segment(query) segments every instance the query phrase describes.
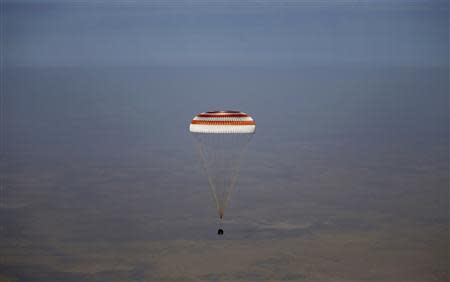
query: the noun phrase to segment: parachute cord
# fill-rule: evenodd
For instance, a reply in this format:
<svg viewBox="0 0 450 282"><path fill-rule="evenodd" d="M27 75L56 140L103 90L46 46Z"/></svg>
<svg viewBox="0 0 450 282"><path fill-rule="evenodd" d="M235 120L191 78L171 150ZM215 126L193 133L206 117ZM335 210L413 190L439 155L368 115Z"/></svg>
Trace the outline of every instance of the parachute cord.
<svg viewBox="0 0 450 282"><path fill-rule="evenodd" d="M237 180L239 176L239 170L241 162L243 158L243 156L247 149L251 139L251 137L254 135L252 134L238 155L238 158L236 164L235 169L233 173L231 181L229 190L228 190L224 203L223 208L224 210L227 206L229 201L230 196L234 190L235 186L236 186Z"/></svg>
<svg viewBox="0 0 450 282"><path fill-rule="evenodd" d="M219 201L217 198L216 191L214 183L211 178L211 177L208 172L206 161L207 163L207 161L202 148L202 145L198 142L197 146L201 156L203 167L207 176L209 184L210 184L210 189L209 189L213 199L216 205L216 208L220 215L220 206Z"/></svg>
<svg viewBox="0 0 450 282"><path fill-rule="evenodd" d="M210 192L215 203L218 214L219 222L223 222L224 212L227 206L231 196L231 194L234 190L239 176L239 170L240 166L253 134L245 135L236 134L226 135L233 138L227 140L221 135L209 134L207 139L203 140L202 135L199 136L194 134L199 152L201 157L203 168L207 176L210 188ZM236 151L233 150L240 147L240 150ZM208 146L202 143L207 141ZM245 140L241 139L245 136ZM232 141L231 144L227 142ZM229 167L231 170L227 171Z"/></svg>

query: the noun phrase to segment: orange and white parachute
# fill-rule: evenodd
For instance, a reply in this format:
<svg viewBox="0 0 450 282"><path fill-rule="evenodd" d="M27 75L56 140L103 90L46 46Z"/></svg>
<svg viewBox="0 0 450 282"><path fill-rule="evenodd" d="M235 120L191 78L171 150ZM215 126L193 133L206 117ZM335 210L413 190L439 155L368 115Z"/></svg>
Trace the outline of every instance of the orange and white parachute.
<svg viewBox="0 0 450 282"><path fill-rule="evenodd" d="M190 125L190 132L195 133L217 133L215 134L226 133L237 134L242 133L253 134L255 131L255 123L252 117L245 113L237 111L215 111L209 112L201 113L195 116Z"/></svg>
<svg viewBox="0 0 450 282"><path fill-rule="evenodd" d="M238 111L212 111L198 114L192 120L189 128L191 133L197 141L201 159L207 174L210 188L220 219L223 219L225 209L232 191L235 186L237 181L240 163L244 152L251 138L255 132L256 126L254 119L248 114Z"/></svg>

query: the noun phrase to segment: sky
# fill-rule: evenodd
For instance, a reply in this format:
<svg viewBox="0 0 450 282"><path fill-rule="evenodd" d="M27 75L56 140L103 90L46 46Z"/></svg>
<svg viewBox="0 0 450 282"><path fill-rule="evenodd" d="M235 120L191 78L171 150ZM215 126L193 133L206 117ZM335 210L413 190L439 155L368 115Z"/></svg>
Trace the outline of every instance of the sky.
<svg viewBox="0 0 450 282"><path fill-rule="evenodd" d="M348 64L414 66L446 66L448 62L448 2L439 0L427 1L280 1L219 1L215 2L195 1L53 1L22 1L4 1L4 48L6 64L13 66L135 65L146 66L257 66L342 65Z"/></svg>

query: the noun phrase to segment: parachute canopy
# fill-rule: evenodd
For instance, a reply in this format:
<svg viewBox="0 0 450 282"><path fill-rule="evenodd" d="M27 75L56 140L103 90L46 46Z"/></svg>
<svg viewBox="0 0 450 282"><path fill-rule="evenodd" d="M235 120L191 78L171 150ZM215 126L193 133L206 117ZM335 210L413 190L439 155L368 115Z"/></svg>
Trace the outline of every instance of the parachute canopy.
<svg viewBox="0 0 450 282"><path fill-rule="evenodd" d="M243 153L255 131L255 122L252 117L245 113L238 111L214 111L200 113L194 117L190 124L190 131L197 141L201 159L207 175L212 196L214 200L220 219L223 219L225 209L232 191L235 186L237 181L240 163Z"/></svg>
<svg viewBox="0 0 450 282"><path fill-rule="evenodd" d="M251 117L245 113L237 111L213 111L211 112L206 112L198 114L191 122L190 127L190 132L195 133L217 133L215 134L226 133L232 134L245 133L249 134L255 132L255 123L252 117Z"/></svg>

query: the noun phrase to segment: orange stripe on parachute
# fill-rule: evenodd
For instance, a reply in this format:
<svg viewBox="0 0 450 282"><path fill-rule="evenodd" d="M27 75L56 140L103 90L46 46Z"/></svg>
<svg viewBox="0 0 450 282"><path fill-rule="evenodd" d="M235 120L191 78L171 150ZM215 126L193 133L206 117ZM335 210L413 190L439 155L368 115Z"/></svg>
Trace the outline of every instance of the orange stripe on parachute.
<svg viewBox="0 0 450 282"><path fill-rule="evenodd" d="M199 117L204 117L221 118L238 117L249 117L248 115L244 114L200 114L196 116Z"/></svg>
<svg viewBox="0 0 450 282"><path fill-rule="evenodd" d="M239 125L237 126L244 125L255 125L255 122L253 121L218 121L200 120L193 120L192 119L191 124L208 125Z"/></svg>

